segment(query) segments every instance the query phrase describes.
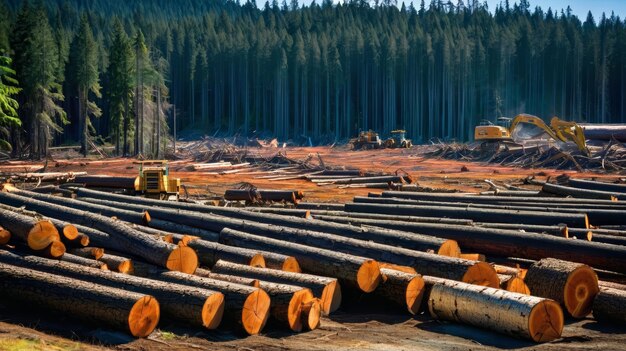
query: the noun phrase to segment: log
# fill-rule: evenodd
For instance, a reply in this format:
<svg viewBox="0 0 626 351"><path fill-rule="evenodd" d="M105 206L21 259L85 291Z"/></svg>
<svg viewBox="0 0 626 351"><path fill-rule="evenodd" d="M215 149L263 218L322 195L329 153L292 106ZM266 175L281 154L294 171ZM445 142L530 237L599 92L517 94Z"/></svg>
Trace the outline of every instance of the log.
<svg viewBox="0 0 626 351"><path fill-rule="evenodd" d="M251 231L250 227L255 227L254 231L283 230L287 228L299 229L303 228L331 233L343 236L393 245L397 245L422 251L434 250L439 253L455 257L461 252L455 242L424 235L407 235L401 232L382 229L373 229L365 230L355 226L301 218L280 216L264 213L253 213L249 211L233 208L227 208L184 203L168 202L145 199L138 200L133 198L132 202L137 204L125 204L120 202L128 197L119 195L103 194L99 192L98 196L107 200L84 198L80 199L104 206L122 208L135 211L143 211L150 205L161 206L157 208L150 206L150 213L153 218L180 223L184 222L190 225L201 226L205 229L217 232L227 227L234 229ZM82 190L79 194L92 194L97 192ZM251 223L246 221L255 221Z"/></svg>
<svg viewBox="0 0 626 351"><path fill-rule="evenodd" d="M112 270L120 273L127 274L133 274L134 268L133 261L128 258L114 255L110 254L104 254L98 259L103 262Z"/></svg>
<svg viewBox="0 0 626 351"><path fill-rule="evenodd" d="M196 251L200 263L204 266L212 267L221 259L244 264L252 266L265 267L265 261L262 253L258 251L237 247L225 245L218 243L198 239L188 241L187 245Z"/></svg>
<svg viewBox="0 0 626 351"><path fill-rule="evenodd" d="M563 305L568 314L575 318L583 318L591 312L593 300L599 290L598 283L598 278L595 272L588 266L583 264L548 258L539 261L530 266L526 275L525 281L531 291L534 295L552 299Z"/></svg>
<svg viewBox="0 0 626 351"><path fill-rule="evenodd" d="M100 323L129 333L135 337L146 337L152 333L160 320L160 306L155 298L147 294L128 291L117 288L99 285L58 275L51 274L1 263L0 268L0 295L33 306L90 322Z"/></svg>
<svg viewBox="0 0 626 351"><path fill-rule="evenodd" d="M370 177L363 177L345 178L329 180L328 179L324 179L317 181L313 180L313 182L325 183L338 184L348 184L371 183L378 183L382 182L389 183L387 182L400 183L412 183L412 178L409 176L372 176Z"/></svg>
<svg viewBox="0 0 626 351"><path fill-rule="evenodd" d="M407 273L392 269L385 268L381 268L381 273L383 276L383 281L373 294L381 296L407 308L412 315L418 314L424 296L425 288L425 284L420 275Z"/></svg>
<svg viewBox="0 0 626 351"><path fill-rule="evenodd" d="M10 241L11 237L11 233L7 230L1 227L0 228L0 245L4 245L8 243Z"/></svg>
<svg viewBox="0 0 626 351"><path fill-rule="evenodd" d="M224 200L235 201L247 201L254 202L259 200L264 201L282 201L296 203L298 200L297 195L299 195L299 191L289 190L265 190L255 189L251 190L239 189L229 189L225 191Z"/></svg>
<svg viewBox="0 0 626 351"><path fill-rule="evenodd" d="M569 178L568 182L568 186L581 189L593 190L613 193L626 194L626 184L618 184L602 182L587 180Z"/></svg>
<svg viewBox="0 0 626 351"><path fill-rule="evenodd" d="M102 257L104 253L104 249L95 247L85 247L83 248L73 248L68 250L68 253L85 258L96 260L98 260Z"/></svg>
<svg viewBox="0 0 626 351"><path fill-rule="evenodd" d="M304 271L319 275L335 277L344 280L346 284L357 288L364 292L372 292L380 282L381 277L377 262L371 259L341 253L334 251L310 247L300 244L296 244L285 241L267 238L225 228L220 234L220 243L228 244L251 249L270 250L296 258Z"/></svg>
<svg viewBox="0 0 626 351"><path fill-rule="evenodd" d="M252 279L240 276L230 275L217 273L204 269L198 268L194 274L201 277L213 279L243 285L249 286L257 288L261 286L257 279Z"/></svg>
<svg viewBox="0 0 626 351"><path fill-rule="evenodd" d="M498 276L500 279L500 288L507 291L518 293L526 295L531 295L530 289L528 288L527 284L525 284L524 280L516 275L498 274Z"/></svg>
<svg viewBox="0 0 626 351"><path fill-rule="evenodd" d="M4 251L0 251L0 262L24 267L94 283L147 294L155 297L160 303L164 315L187 324L202 326L208 329L215 329L221 322L224 306L224 297L221 293L205 289L193 288L188 286L176 284L167 284L148 279L80 266L65 262L54 261L32 256L21 257Z"/></svg>
<svg viewBox="0 0 626 351"><path fill-rule="evenodd" d="M622 200L626 200L626 194L620 194L612 192L582 189L571 187L548 183L545 183L542 188L542 192L563 196L570 196L578 198L592 199L611 200L616 200L614 199Z"/></svg>
<svg viewBox="0 0 626 351"><path fill-rule="evenodd" d="M626 291L607 287L601 287L593 302L593 315L596 320L613 325L613 324L626 325Z"/></svg>
<svg viewBox="0 0 626 351"><path fill-rule="evenodd" d="M320 316L322 313L321 303L319 299L315 298L301 304L301 315L300 319L303 326L303 330L313 330L317 329L320 325L321 320Z"/></svg>
<svg viewBox="0 0 626 351"><path fill-rule="evenodd" d="M530 339L536 342L548 342L560 337L563 329L564 319L560 306L552 300L510 292L503 290L472 285L459 282L451 284L436 284L432 287L428 300L428 309L433 318L452 321L471 325L522 338Z"/></svg>
<svg viewBox="0 0 626 351"><path fill-rule="evenodd" d="M313 294L310 289L297 286L265 282L261 281L261 288L271 297L270 311L270 315L276 320L288 326L292 332L300 332L303 330L302 315L302 305L314 299ZM319 320L320 316L321 310L317 310L317 316L310 316L310 318Z"/></svg>
<svg viewBox="0 0 626 351"><path fill-rule="evenodd" d="M583 130L586 139L597 140L602 140L609 141L613 139L624 142L626 139L626 127L622 124L580 124Z"/></svg>
<svg viewBox="0 0 626 351"><path fill-rule="evenodd" d="M103 176L93 175L91 176L78 176L74 178L74 183L84 184L87 188L112 188L127 189L138 190L139 181L139 177L121 177Z"/></svg>
<svg viewBox="0 0 626 351"><path fill-rule="evenodd" d="M402 198L417 200L444 201L479 203L499 203L504 201L508 203L516 202L519 203L541 203L557 205L566 204L574 204L583 207L590 205L615 205L616 203L610 200L571 198L545 197L508 197L504 198L500 196L487 196L475 194L453 193L436 193L414 192L386 191L381 194L382 197Z"/></svg>
<svg viewBox="0 0 626 351"><path fill-rule="evenodd" d="M90 242L90 239L88 235L82 234L78 234L76 238L72 240L66 240L67 245L70 247L74 247L78 248L85 247L89 246Z"/></svg>
<svg viewBox="0 0 626 351"><path fill-rule="evenodd" d="M586 214L563 213L555 212L548 213L531 211L487 209L477 208L416 205L351 203L345 203L345 210L349 212L376 213L415 216L442 217L468 219L479 222L519 223L545 225L552 225L556 223L563 223L573 227L589 228L589 222Z"/></svg>
<svg viewBox="0 0 626 351"><path fill-rule="evenodd" d="M344 209L344 204L330 203L321 203L305 202L301 202L296 205L297 210L298 209L313 210L326 210L343 211Z"/></svg>
<svg viewBox="0 0 626 351"><path fill-rule="evenodd" d="M224 317L228 320L242 326L245 331L250 335L255 335L261 332L265 325L269 315L270 303L270 298L268 294L262 290L244 285L226 282L219 280L206 278L178 272L163 270L151 265L140 263L136 263L135 274L168 283L175 284L182 284L199 288L218 291L225 296Z"/></svg>
<svg viewBox="0 0 626 351"><path fill-rule="evenodd" d="M213 267L211 272L256 279L260 281L299 286L309 288L312 292L314 296L320 299L322 312L327 315L337 310L340 306L342 297L341 293L341 289L336 278L331 278L308 274L288 272L264 268L252 267L235 263L219 260Z"/></svg>
<svg viewBox="0 0 626 351"><path fill-rule="evenodd" d="M53 224L47 220L42 220L30 217L14 212L3 210L0 213L0 227L4 228L10 232L11 237L28 245L29 248L36 251L45 249L50 246L53 242L61 240L59 233Z"/></svg>
<svg viewBox="0 0 626 351"><path fill-rule="evenodd" d="M581 262L596 268L616 271L626 273L626 247L615 245L562 238L534 233L521 232L512 230L466 226L460 225L428 223L419 223L385 222L379 221L375 225L380 225L409 233L427 233L434 236L455 240L465 250L482 253L489 257L496 256L524 257L530 259L537 260L548 257L552 257L566 260L575 256ZM425 271L420 273L428 275Z"/></svg>
<svg viewBox="0 0 626 351"><path fill-rule="evenodd" d="M80 265L97 269L105 270L109 270L108 266L106 263L98 261L94 259L85 258L80 256L66 253L61 257L62 261Z"/></svg>
<svg viewBox="0 0 626 351"><path fill-rule="evenodd" d="M217 241L218 237L219 237L218 233L212 231L199 228L179 223L176 223L166 220L152 218L149 224L150 228L156 229L170 233L177 233L186 235L190 235L198 237L204 240L213 241Z"/></svg>
<svg viewBox="0 0 626 351"><path fill-rule="evenodd" d="M109 235L115 240L97 239L92 242L97 246L112 249L122 252L127 252L140 257L147 261L169 269L193 273L198 264L197 257L193 249L186 247L179 247L164 242L153 237L130 228L122 222L99 215L59 205L17 195L10 193L0 192L0 201L15 206L28 206L29 209L50 217L83 225L81 230L88 228L93 228ZM97 233L91 233L93 238Z"/></svg>

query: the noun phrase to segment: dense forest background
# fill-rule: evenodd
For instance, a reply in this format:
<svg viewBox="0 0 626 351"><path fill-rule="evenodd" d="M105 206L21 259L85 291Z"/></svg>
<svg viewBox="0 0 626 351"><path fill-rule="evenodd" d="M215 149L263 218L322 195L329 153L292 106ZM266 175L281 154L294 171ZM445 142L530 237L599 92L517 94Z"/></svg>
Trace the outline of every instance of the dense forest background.
<svg viewBox="0 0 626 351"><path fill-rule="evenodd" d="M21 91L13 96L18 104L19 126L9 113L1 114L0 131L18 153L26 151L36 157L46 156L48 146L80 142L85 152L91 142L111 142L119 153L161 157L175 122L178 130L196 130L209 135L273 135L282 140L331 142L353 136L358 130L371 128L384 133L404 127L415 143L433 138L470 140L477 121L526 112L548 119L554 114L566 120L609 123L626 122L626 22L611 14L580 19L565 10L533 8L526 0L512 6L505 0L492 13L476 0L434 1L414 8L391 0L376 1L352 0L336 5L329 0L301 7L296 0L267 3L259 9L254 1L196 0L39 0L28 2L0 0L0 51L13 60L0 71L0 87L19 87Z"/></svg>

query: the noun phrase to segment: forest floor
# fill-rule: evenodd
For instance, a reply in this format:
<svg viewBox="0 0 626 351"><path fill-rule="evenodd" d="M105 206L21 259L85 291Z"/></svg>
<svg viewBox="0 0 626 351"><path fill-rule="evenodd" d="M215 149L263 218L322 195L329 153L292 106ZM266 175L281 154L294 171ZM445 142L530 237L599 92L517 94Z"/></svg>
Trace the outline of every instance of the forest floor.
<svg viewBox="0 0 626 351"><path fill-rule="evenodd" d="M592 318L567 323L561 339L540 345L457 324L435 321L422 314L412 318L402 311L390 311L388 307L369 302L344 306L329 318L324 318L320 328L311 332L293 334L271 324L258 336L245 336L230 328L221 328L215 331L188 329L163 321L159 330L146 339L135 340L122 333L97 328L91 325L36 311L27 310L25 306L0 302L0 350L100 350L104 349L137 350L207 349L214 350L458 350L491 350L495 349L532 350L623 350L626 343L626 330L599 325ZM534 176L541 180L566 173L574 177L619 178L620 174L603 174L543 169L524 169L487 164L423 158L419 147L408 150L388 150L350 151L345 148L313 147L292 147L282 150L290 159L303 159L310 154L319 154L325 164L374 171L394 172L399 169L407 172L423 187L454 189L471 192L488 190L485 179L512 184L521 184L526 177ZM191 160L171 161L171 176L181 178L191 196L205 197L223 194L225 190L244 182L250 183L259 188L280 189L296 189L304 191L306 202L348 202L355 196L378 190L366 189L339 189L335 186L320 186L305 180L270 181L240 174L210 175L187 170ZM47 162L47 172L71 172L83 171L93 174L136 176L138 171L131 159L115 158L101 160L70 157ZM25 172L43 166L42 162L11 161L0 163L0 172ZM258 153L267 158L276 153L279 149L254 149L250 153Z"/></svg>

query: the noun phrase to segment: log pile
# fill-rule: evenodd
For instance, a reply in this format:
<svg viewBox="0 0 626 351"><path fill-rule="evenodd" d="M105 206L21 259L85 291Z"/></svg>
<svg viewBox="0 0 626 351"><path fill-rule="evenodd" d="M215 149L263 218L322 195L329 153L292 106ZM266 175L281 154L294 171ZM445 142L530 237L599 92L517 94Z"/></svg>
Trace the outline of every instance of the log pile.
<svg viewBox="0 0 626 351"><path fill-rule="evenodd" d="M210 329L236 326L251 335L262 333L268 319L295 333L314 329L341 306L342 296L372 296L414 315L426 310L433 318L468 324L541 343L559 338L563 329L563 313L579 319L592 312L600 320L617 320L608 306L623 306L623 295L617 288L599 286L597 275L609 270L626 274L626 245L593 242L593 234L619 237L620 229L597 229L598 221L604 226L612 211L622 211L620 200L582 196L588 191L605 192L594 188L574 193L575 197L553 197L509 194L508 196L390 191L359 198L348 204L334 204L331 209L231 208L147 199L78 188L75 200L9 188L0 193L0 230L4 242L0 242L0 267L20 266L40 284L59 284L66 279L77 281L76 290L90 284L132 292L125 301L104 300L98 295L89 297L119 306L120 316L132 298L154 301L169 319ZM91 246L69 248L69 254L50 254L52 244L73 241L83 234ZM146 336L148 327L134 328L122 324L118 321L101 321L138 337ZM360 179L349 171L337 171L327 179ZM16 289L8 289L4 294L13 299L30 299L29 295L18 296ZM46 280L31 272L46 272L61 279ZM90 318L87 311L75 314L75 318ZM23 279L7 275L9 281ZM294 198L297 192L283 191ZM53 310L62 306L45 305Z"/></svg>

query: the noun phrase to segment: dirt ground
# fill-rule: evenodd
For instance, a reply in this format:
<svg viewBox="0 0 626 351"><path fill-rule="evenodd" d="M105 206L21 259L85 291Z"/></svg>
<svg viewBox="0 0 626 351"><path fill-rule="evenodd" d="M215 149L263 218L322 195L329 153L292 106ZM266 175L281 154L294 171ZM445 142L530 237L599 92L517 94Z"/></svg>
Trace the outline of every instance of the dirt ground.
<svg viewBox="0 0 626 351"><path fill-rule="evenodd" d="M412 318L401 310L390 310L387 304L383 305L356 297L329 318L324 318L320 328L315 331L297 334L287 333L284 328L269 324L259 336L245 336L232 327L225 327L215 331L189 329L163 321L159 329L148 338L135 340L122 333L63 318L57 315L28 310L26 306L0 302L0 350L98 350L107 349L132 350L312 350L480 350L507 349L534 350L625 350L626 329L601 325L590 318L567 322L561 339L540 345L471 327L445 322L434 321L424 314ZM289 158L302 159L311 154L319 154L326 165L356 167L364 170L394 172L400 169L410 174L420 185L436 188L456 189L471 192L488 190L485 179L520 185L525 177L533 175L542 180L549 176L556 176L566 173L576 177L620 178L620 174L600 174L542 169L523 169L465 162L421 158L419 150L375 150L354 152L339 148L315 147L311 148L289 148L284 150ZM373 189L339 189L335 186L318 186L306 180L272 181L239 174L211 175L185 170L192 160L171 161L172 176L180 177L192 195L222 195L225 190L243 182L251 183L259 188L282 189L292 188L305 191L305 201L326 202L347 202L357 195L365 195ZM118 158L103 160L73 158L69 160L56 159L48 162L47 172L85 171L91 174L137 176L137 168L127 159ZM10 161L0 164L0 172L20 172L33 171L44 163ZM276 149L261 149L254 151L267 156L276 153ZM470 171L461 172L463 165Z"/></svg>

